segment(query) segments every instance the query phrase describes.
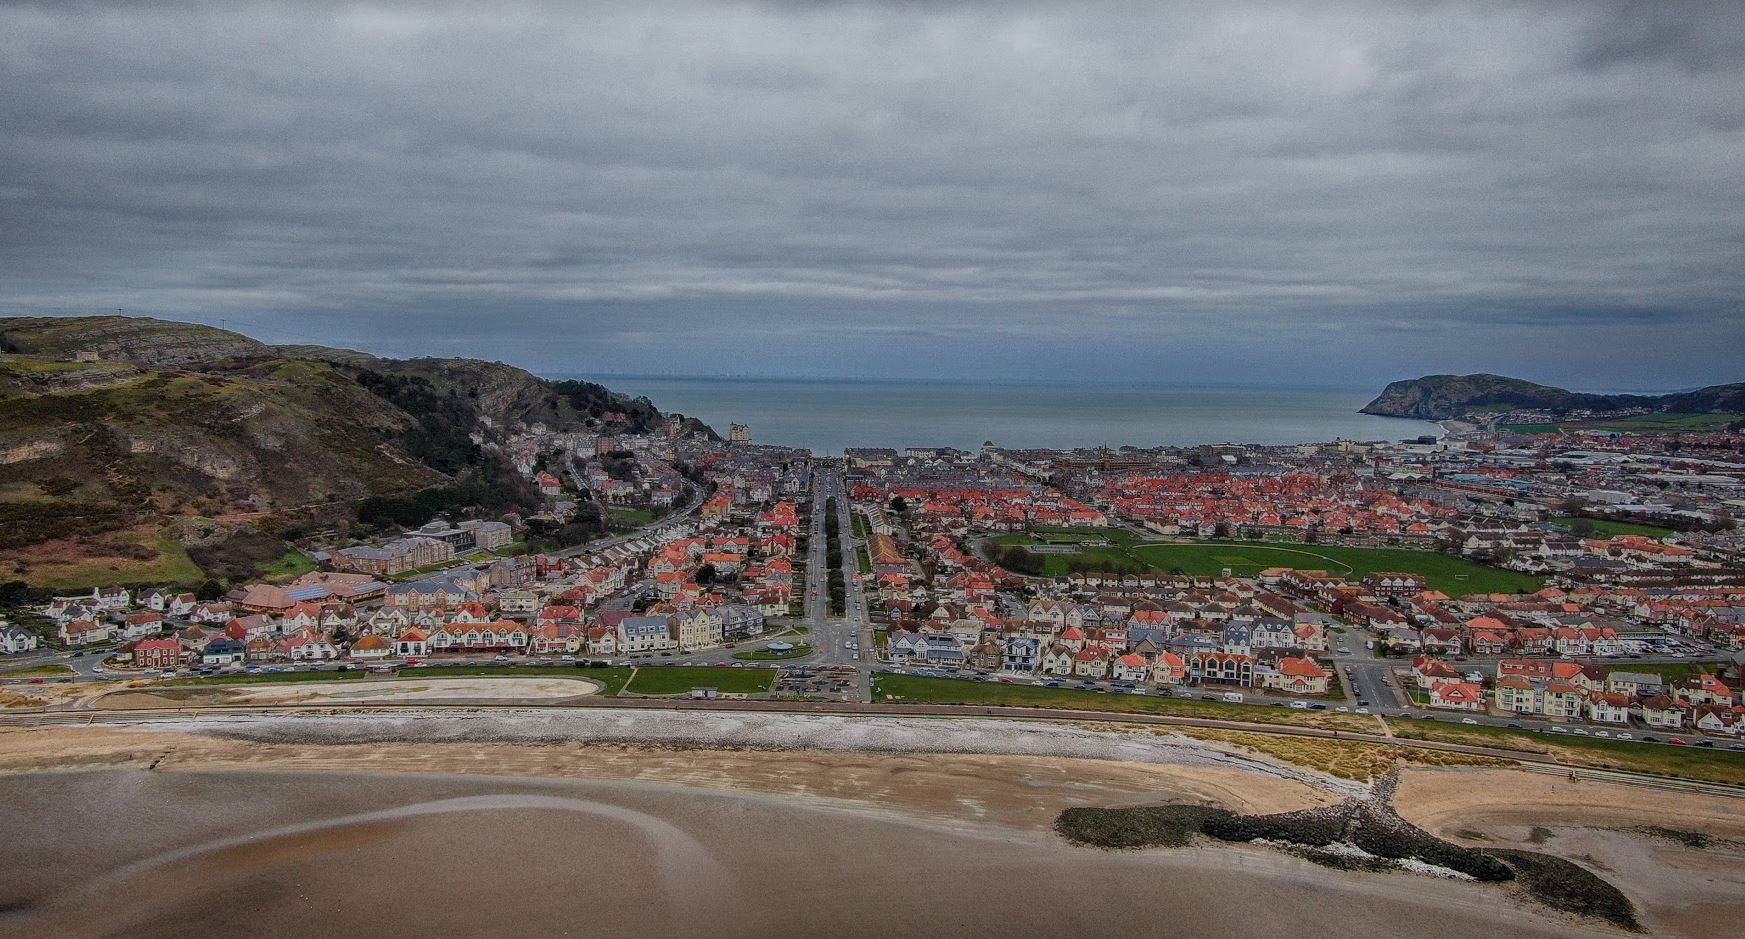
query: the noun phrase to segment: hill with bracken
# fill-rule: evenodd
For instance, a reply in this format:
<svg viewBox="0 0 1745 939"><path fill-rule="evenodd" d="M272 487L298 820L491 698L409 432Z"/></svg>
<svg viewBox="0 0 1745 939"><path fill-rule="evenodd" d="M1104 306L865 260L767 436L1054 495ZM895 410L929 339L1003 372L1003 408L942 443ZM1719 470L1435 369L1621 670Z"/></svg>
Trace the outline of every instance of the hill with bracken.
<svg viewBox="0 0 1745 939"><path fill-rule="evenodd" d="M104 570L158 573L189 579L179 536L196 541L246 530L258 553L282 552L281 530L346 520L365 497L421 494L421 501L458 511L527 509L537 503L530 488L486 442L537 421L555 430L599 428L642 433L665 421L654 405L586 382L550 382L510 365L466 359L392 359L314 346L271 346L227 330L142 317L0 318L0 580L18 578L51 585L71 585L77 570ZM259 538L263 525L276 537Z"/></svg>

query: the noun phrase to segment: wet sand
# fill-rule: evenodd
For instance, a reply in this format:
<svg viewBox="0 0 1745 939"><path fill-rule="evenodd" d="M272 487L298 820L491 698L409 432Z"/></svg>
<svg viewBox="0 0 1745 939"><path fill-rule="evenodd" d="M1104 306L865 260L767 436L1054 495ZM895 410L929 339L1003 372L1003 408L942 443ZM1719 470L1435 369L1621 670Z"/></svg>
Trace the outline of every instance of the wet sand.
<svg viewBox="0 0 1745 939"><path fill-rule="evenodd" d="M0 929L18 935L166 937L249 936L930 936L1194 936L1391 937L1558 936L1604 934L1516 904L1499 889L1400 874L1353 874L1330 871L1260 848L1205 847L1173 851L1109 852L1071 846L1045 831L972 822L951 823L835 800L718 791L634 781L520 780L442 775L104 770L0 776L0 867L13 873L0 882Z"/></svg>
<svg viewBox="0 0 1745 939"><path fill-rule="evenodd" d="M1259 846L1205 845L1179 850L1106 852L1069 845L1049 830L1061 808L1187 802L1265 814L1339 802L1355 784L1195 740L1108 729L995 721L756 716L534 715L248 718L220 714L141 723L0 727L0 927L0 936L309 936L682 935L1245 936L1283 930L1291 937L1617 935L1517 900L1509 889L1403 874L1337 873ZM1634 899L1651 935L1731 938L1745 910L1745 850L1697 851L1616 829L1656 823L1745 839L1745 801L1502 769L1406 769L1395 802L1402 815L1451 840L1552 852L1599 871Z"/></svg>
<svg viewBox="0 0 1745 939"><path fill-rule="evenodd" d="M1648 934L1705 937L1737 937L1745 925L1745 799L1665 791L1586 780L1573 783L1559 776L1479 769L1412 769L1404 771L1396 802L1401 814L1432 833L1469 845L1541 851L1581 863L1605 877L1633 900ZM1649 826L1700 832L1721 841L1709 847L1696 849L1639 832Z"/></svg>

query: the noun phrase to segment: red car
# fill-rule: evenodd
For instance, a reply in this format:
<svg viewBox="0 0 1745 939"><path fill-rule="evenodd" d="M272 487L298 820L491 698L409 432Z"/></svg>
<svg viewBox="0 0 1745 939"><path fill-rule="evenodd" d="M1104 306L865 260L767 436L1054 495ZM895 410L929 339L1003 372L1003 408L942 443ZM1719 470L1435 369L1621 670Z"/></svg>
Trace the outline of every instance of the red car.
<svg viewBox="0 0 1745 939"><path fill-rule="evenodd" d="M1679 737L1673 736L1675 737L1669 737L1667 742L1672 745L1677 745L1681 746L1686 745L1686 741Z"/></svg>

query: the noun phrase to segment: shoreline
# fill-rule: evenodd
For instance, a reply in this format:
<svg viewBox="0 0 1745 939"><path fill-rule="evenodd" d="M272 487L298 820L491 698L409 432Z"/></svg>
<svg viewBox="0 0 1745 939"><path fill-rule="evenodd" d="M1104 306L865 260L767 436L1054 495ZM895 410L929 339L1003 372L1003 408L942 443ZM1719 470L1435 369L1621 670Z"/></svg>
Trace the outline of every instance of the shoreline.
<svg viewBox="0 0 1745 939"><path fill-rule="evenodd" d="M282 717L244 722L203 717L159 723L0 727L0 792L13 792L19 810L0 824L16 852L58 844L53 811L31 820L32 804L91 787L103 797L86 808L100 814L166 786L177 792L176 811L230 815L308 789L343 791L285 811L286 834L241 839L223 852L280 858L300 872L307 852L326 858L331 844L368 854L376 840L466 838L520 816L515 812L475 823L466 812L346 823L329 831L322 819L348 818L337 802L358 798L360 814L448 793L534 792L660 806L653 816L694 835L726 838L741 851L769 851L770 831L817 831L794 850L823 851L840 838L867 838L870 852L900 866L921 845L1013 870L1104 865L1110 878L1195 878L1254 891L1376 905L1373 933L1360 926L1336 934L1378 937L1400 903L1479 930L1506 928L1519 935L1621 935L1616 930L1533 907L1505 888L1408 874L1333 871L1262 846L1194 844L1186 848L1113 851L1070 845L1051 830L1064 807L1119 807L1175 803L1213 805L1252 815L1326 806L1367 788L1261 754L1202 740L1182 740L1150 731L1062 728L1050 750L1020 753L939 750L959 731L986 737L997 722L929 721L899 750L889 745L900 728L870 722L859 741L841 741L841 729L823 718L783 720L849 744L885 737L883 749L794 745L782 748L732 745L470 734L458 739L422 720L427 739L384 739L381 733L306 734ZM1625 888L1651 935L1721 936L1711 925L1745 914L1745 854L1689 849L1629 831L1651 820L1745 839L1745 798L1662 792L1611 782L1575 782L1522 770L1481 767L1406 767L1394 799L1401 816L1443 837L1469 845L1538 851L1548 829L1552 848L1600 871L1630 870ZM1629 869L1630 859L1650 851L1673 876ZM783 818L776 829L733 820L766 813ZM531 834L571 824L554 820L535 825ZM311 839L315 847L278 846L284 840ZM822 877L829 872L807 869L786 877ZM310 717L294 724L331 724L332 717ZM31 783L54 774L54 787ZM699 816L699 804L723 807ZM295 834L307 822L320 832ZM545 812L536 799L524 811ZM615 850L640 851L634 841Z"/></svg>
<svg viewBox="0 0 1745 939"><path fill-rule="evenodd" d="M1168 851L1115 852L1071 845L1045 829L961 816L948 820L911 814L898 806L772 791L700 791L693 786L653 780L543 779L296 769L180 770L165 772L98 770L68 775L62 788L150 792L166 784L181 792L220 792L270 801L316 795L315 809L251 806L245 816L266 815L238 832L195 831L175 844L137 847L124 863L27 905L23 915L52 923L94 891L108 898L90 924L70 925L63 936L131 916L149 881L148 911L177 920L166 908L188 890L213 890L270 871L322 877L329 891L347 871L332 864L342 858L357 877L368 877L379 842L396 858L402 841L488 835L513 841L517 851L549 851L525 839L569 841L567 800L584 816L597 813L642 831L627 838L609 834L621 824L586 828L596 850L609 844L615 863L643 872L641 852L678 853L688 858L683 869L660 874L668 888L637 904L635 914L661 922L663 903L686 917L708 910L755 918L768 915L762 890L724 887L721 881L774 875L787 888L811 895L795 878L830 877L831 871L720 866L782 830L789 850L811 857L836 857L845 845L853 850L856 887L880 901L915 870L954 870L1001 894L989 877L1020 883L1076 871L1101 883L1079 889L1103 903L1140 903L1142 884L1169 884L1171 913L1185 922L1201 921L1195 935L1236 935L1237 922L1269 921L1277 929L1298 910L1330 903L1340 919L1322 919L1302 935L1382 936L1395 916L1433 917L1429 938L1504 928L1519 936L1615 935L1619 933L1538 911L1502 890L1404 873L1375 874L1334 871L1258 846L1199 845ZM715 894L708 904L671 896L671 883L695 877L697 867L711 872ZM1244 890L1266 908L1237 913L1211 898L1231 888ZM1010 916L1011 911L988 906L960 879L961 903L991 917ZM1131 923L1097 918L1080 935L1130 935ZM876 935L887 926L866 920L844 929L846 935ZM325 916L306 911L295 922L298 929ZM937 934L958 934L958 924L941 920ZM725 935L758 934L735 923ZM22 777L0 775L0 792ZM524 915L538 920L537 904L523 904ZM268 923L262 935L291 934ZM628 935L655 934L646 923Z"/></svg>

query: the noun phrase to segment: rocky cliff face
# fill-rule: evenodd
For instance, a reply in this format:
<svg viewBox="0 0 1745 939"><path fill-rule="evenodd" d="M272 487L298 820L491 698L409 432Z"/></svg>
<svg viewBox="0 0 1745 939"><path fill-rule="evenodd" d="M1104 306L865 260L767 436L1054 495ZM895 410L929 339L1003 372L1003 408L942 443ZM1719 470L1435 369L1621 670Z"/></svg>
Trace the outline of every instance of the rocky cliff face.
<svg viewBox="0 0 1745 939"><path fill-rule="evenodd" d="M1745 410L1745 384L1721 385L1681 394L1664 396L1587 394L1492 374L1436 375L1390 383L1381 394L1361 409L1361 413L1428 420L1444 420L1494 406L1512 409L1532 409L1559 413L1575 410L1612 411L1633 408L1690 413L1729 413Z"/></svg>

